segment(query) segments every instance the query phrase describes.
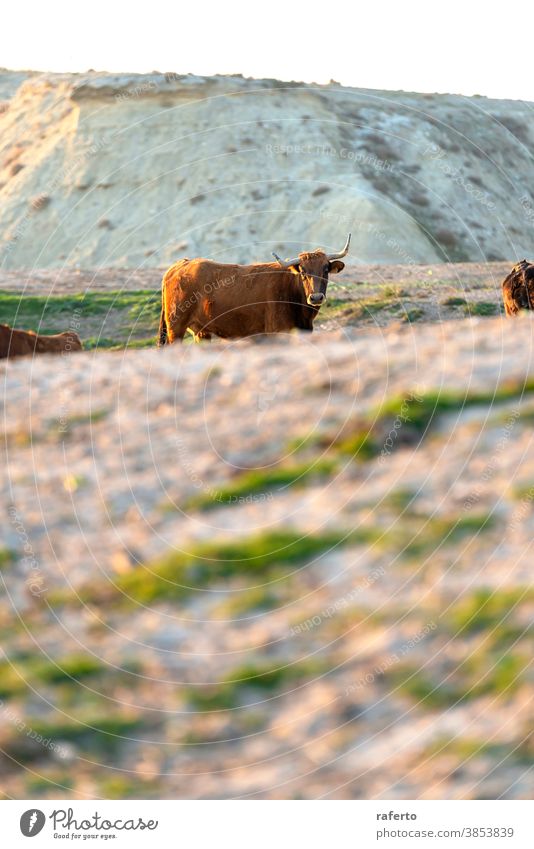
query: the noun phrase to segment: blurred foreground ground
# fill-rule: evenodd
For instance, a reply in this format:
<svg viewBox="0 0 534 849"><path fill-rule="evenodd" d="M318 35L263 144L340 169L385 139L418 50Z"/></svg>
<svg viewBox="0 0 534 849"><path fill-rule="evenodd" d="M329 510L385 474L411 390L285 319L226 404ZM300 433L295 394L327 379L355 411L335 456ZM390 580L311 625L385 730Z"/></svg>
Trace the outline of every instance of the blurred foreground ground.
<svg viewBox="0 0 534 849"><path fill-rule="evenodd" d="M307 336L136 351L91 351L66 357L14 361L0 365L3 390L1 508L2 570L0 694L1 789L6 797L369 798L532 798L534 791L532 542L534 503L532 322L497 318L464 318L442 324L399 322L382 327L339 327Z"/></svg>

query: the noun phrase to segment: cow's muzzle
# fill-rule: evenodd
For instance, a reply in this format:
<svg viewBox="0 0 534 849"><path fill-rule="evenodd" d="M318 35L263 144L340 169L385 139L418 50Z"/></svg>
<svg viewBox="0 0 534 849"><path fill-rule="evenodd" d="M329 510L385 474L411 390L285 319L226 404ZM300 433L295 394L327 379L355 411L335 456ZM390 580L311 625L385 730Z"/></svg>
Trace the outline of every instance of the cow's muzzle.
<svg viewBox="0 0 534 849"><path fill-rule="evenodd" d="M316 306L321 306L324 302L326 300L326 296L322 293L313 293L309 295L307 300L309 305Z"/></svg>

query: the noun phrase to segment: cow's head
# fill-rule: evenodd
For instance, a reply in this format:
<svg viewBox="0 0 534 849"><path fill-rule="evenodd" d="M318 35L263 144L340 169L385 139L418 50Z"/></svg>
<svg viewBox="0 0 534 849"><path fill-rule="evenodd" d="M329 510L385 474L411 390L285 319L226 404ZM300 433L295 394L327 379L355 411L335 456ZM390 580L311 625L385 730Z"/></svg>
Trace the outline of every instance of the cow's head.
<svg viewBox="0 0 534 849"><path fill-rule="evenodd" d="M346 266L339 260L348 253L351 236L350 233L345 246L342 252L328 255L319 249L312 252L301 253L298 257L288 260L283 260L274 253L272 253L281 267L298 275L303 287L307 303L311 306L318 308L325 302L329 274L339 273Z"/></svg>

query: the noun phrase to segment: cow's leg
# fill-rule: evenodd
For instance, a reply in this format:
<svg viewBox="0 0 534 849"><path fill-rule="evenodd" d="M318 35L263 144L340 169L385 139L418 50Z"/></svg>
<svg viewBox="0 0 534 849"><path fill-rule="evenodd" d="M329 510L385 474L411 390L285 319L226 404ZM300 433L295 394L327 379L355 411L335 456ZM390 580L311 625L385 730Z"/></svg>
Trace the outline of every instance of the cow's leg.
<svg viewBox="0 0 534 849"><path fill-rule="evenodd" d="M313 332L313 319L306 316L302 316L296 323L296 328L301 331L309 332Z"/></svg>
<svg viewBox="0 0 534 849"><path fill-rule="evenodd" d="M157 344L159 348L163 346L167 343L167 327L165 315L165 311L164 307L162 307L160 319L159 332L158 340Z"/></svg>
<svg viewBox="0 0 534 849"><path fill-rule="evenodd" d="M189 326L191 317L189 312L183 313L178 310L174 313L167 316L166 324L167 326L167 341L171 344L175 342L182 342L185 334Z"/></svg>
<svg viewBox="0 0 534 849"><path fill-rule="evenodd" d="M207 341L211 341L212 337L212 334L204 330L199 331L194 333L194 340L197 344L204 340Z"/></svg>

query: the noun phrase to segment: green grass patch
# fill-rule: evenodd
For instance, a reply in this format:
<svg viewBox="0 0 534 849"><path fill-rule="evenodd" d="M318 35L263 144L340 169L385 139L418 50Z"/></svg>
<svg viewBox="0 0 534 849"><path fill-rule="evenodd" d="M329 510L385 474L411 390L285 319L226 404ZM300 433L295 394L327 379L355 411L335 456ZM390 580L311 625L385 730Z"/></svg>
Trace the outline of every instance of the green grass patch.
<svg viewBox="0 0 534 849"><path fill-rule="evenodd" d="M273 581L283 578L288 566L307 562L336 546L380 544L383 548L400 552L402 558L418 558L444 545L452 544L492 527L491 517L484 515L471 515L450 519L423 516L411 513L402 527L388 532L378 527L367 528L347 534L337 532L319 535L301 535L289 531L249 536L230 543L209 543L196 545L187 553L173 552L155 562L136 567L129 572L114 577L113 581L100 581L83 586L78 592L83 602L98 604L128 605L132 603L147 604L160 600L172 601L185 599L197 590L208 590L221 581L242 577L255 581L267 579ZM423 398L412 413L418 427L424 427L436 408L436 398ZM76 594L61 592L48 594L50 605L78 604ZM356 445L345 436L336 447L337 452L354 452ZM259 485L257 477L247 478L245 487L232 489L232 493L251 493L251 486ZM285 485L295 482L293 476L288 479L284 470L282 477L269 478L270 484ZM364 451L371 453L377 450L375 444L363 442ZM449 410L458 399L448 398L445 408ZM316 466L299 466L308 472ZM400 494L401 503L411 496ZM362 451L362 443L358 442L356 448ZM260 486L266 486L264 475ZM392 411L399 409L393 404Z"/></svg>
<svg viewBox="0 0 534 849"><path fill-rule="evenodd" d="M66 427L87 424L95 424L107 417L111 411L108 409L102 408L91 411L87 414L83 414L70 416L65 419Z"/></svg>
<svg viewBox="0 0 534 849"><path fill-rule="evenodd" d="M444 306L449 306L454 307L467 305L467 302L465 298L457 296L451 296L440 302Z"/></svg>
<svg viewBox="0 0 534 849"><path fill-rule="evenodd" d="M468 403L468 396L444 391L436 393L432 392L419 396L411 395L404 398L398 397L385 401L378 413L378 419L398 419L403 425L407 424L419 431L425 431L434 418L444 413L460 409Z"/></svg>
<svg viewBox="0 0 534 849"><path fill-rule="evenodd" d="M488 652L484 650L480 650L469 657L458 671L457 675L463 679L463 691L462 698L472 698L487 695L508 697L519 689L526 681L526 675L531 657L518 651L501 653L501 651Z"/></svg>
<svg viewBox="0 0 534 849"><path fill-rule="evenodd" d="M186 697L190 705L196 709L204 711L217 710L226 710L237 707L242 703L250 690L253 698L285 689L327 673L329 667L324 662L317 660L309 660L283 666L274 666L270 663L260 664L246 664L235 669L218 685L190 688L186 691Z"/></svg>
<svg viewBox="0 0 534 849"><path fill-rule="evenodd" d="M84 680L96 677L113 676L115 681L119 675L138 670L136 663L126 664L119 670L107 666L97 659L88 654L76 653L58 658L55 662L46 658L34 655L28 651L12 657L11 662L5 661L0 662L0 697L10 697L25 691L29 685L39 688L39 684L48 684L55 685L66 684L71 685Z"/></svg>
<svg viewBox="0 0 534 849"><path fill-rule="evenodd" d="M119 738L128 736L139 730L143 725L142 720L137 716L101 714L89 714L78 721L67 719L56 722L44 721L33 719L28 722L35 734L47 739L76 742L90 750L95 746L110 748L121 742Z"/></svg>
<svg viewBox="0 0 534 849"><path fill-rule="evenodd" d="M323 459L310 463L277 467L272 469L260 470L247 472L238 476L229 484L216 490L194 496L184 503L183 509L188 510L198 509L203 510L213 509L221 505L259 500L258 496L265 495L273 490L281 491L290 487L301 488L313 478L323 478L333 472L337 465L334 459Z"/></svg>
<svg viewBox="0 0 534 849"><path fill-rule="evenodd" d="M376 539L376 531L356 531L348 536L341 532L332 532L319 535L301 534L285 531L260 534L228 542L199 544L187 552L173 552L153 563L135 568L130 572L115 577L113 582L95 582L80 588L78 595L85 603L149 604L158 600L181 600L190 596L197 589L208 589L219 581L242 576L248 577L254 580L277 577L282 574L282 567L290 567L314 559L330 549L359 540L364 541ZM48 594L50 605L79 604L76 594L59 591Z"/></svg>
<svg viewBox="0 0 534 849"><path fill-rule="evenodd" d="M4 548L0 548L0 569L5 569L13 564L16 558L16 554L12 551Z"/></svg>
<svg viewBox="0 0 534 849"><path fill-rule="evenodd" d="M509 615L515 613L524 605L532 605L534 601L534 588L526 587L520 587L507 590L493 590L489 588L482 588L461 599L452 609L447 621L448 626L455 633L461 632L462 635L479 633L497 628L502 637L503 629L507 631L511 630L518 638L525 629L510 626Z"/></svg>
<svg viewBox="0 0 534 849"><path fill-rule="evenodd" d="M407 297L409 293L405 290L402 286L393 284L385 284L380 287L381 293L384 298L391 299L398 299L403 297Z"/></svg>
<svg viewBox="0 0 534 849"><path fill-rule="evenodd" d="M411 529L409 519L403 520L401 536L405 537L407 541L402 547L402 556L410 558L421 557L441 548L445 544L454 544L461 540L478 534L493 527L494 523L493 517L487 514L463 516L457 519L446 519L439 517L414 517L414 521L420 527Z"/></svg>
<svg viewBox="0 0 534 849"><path fill-rule="evenodd" d="M130 338L122 345L117 346L113 349L119 350L127 348L128 349L142 349L155 347L156 343L155 336L151 336L140 339Z"/></svg>
<svg viewBox="0 0 534 849"><path fill-rule="evenodd" d="M342 311L349 307L353 306L353 302L348 300L332 297L328 297L325 305L321 307L319 317L331 317L332 314Z"/></svg>
<svg viewBox="0 0 534 849"><path fill-rule="evenodd" d="M424 317L424 311L420 308L415 308L406 310L403 315L403 321L410 323L414 323L418 321Z"/></svg>
<svg viewBox="0 0 534 849"><path fill-rule="evenodd" d="M75 783L73 776L68 773L54 773L47 776L30 776L27 780L27 786L29 794L32 798L37 798L46 793L52 793L56 795L63 789L70 790L74 789Z"/></svg>
<svg viewBox="0 0 534 849"><path fill-rule="evenodd" d="M472 758L483 757L488 757L500 763L509 760L523 762L523 755L520 742L516 745L499 743L487 742L483 740L470 738L457 738L439 737L422 753L422 759L440 757L453 757L461 764Z"/></svg>
<svg viewBox="0 0 534 849"><path fill-rule="evenodd" d="M386 298L379 296L374 296L367 299L360 300L355 306L355 317L361 317L372 316L377 312L394 307L399 307L390 298Z"/></svg>
<svg viewBox="0 0 534 849"><path fill-rule="evenodd" d="M161 293L159 289L155 291L149 290L141 290L132 293L135 297L127 301L129 318L135 323L141 321L144 323L148 320L157 326L160 318L162 306Z"/></svg>
<svg viewBox="0 0 534 849"><path fill-rule="evenodd" d="M496 303L480 301L481 302L476 302L466 303L464 307L464 312L469 316L492 316L497 314L500 312L500 308Z"/></svg>
<svg viewBox="0 0 534 849"><path fill-rule="evenodd" d="M374 438L370 430L361 429L348 436L342 436L338 441L334 441L332 445L336 453L344 457L350 456L351 458L359 461L363 461L371 459L379 453L381 447Z"/></svg>
<svg viewBox="0 0 534 849"><path fill-rule="evenodd" d="M97 675L101 675L107 671L107 667L94 657L84 654L74 654L58 659L55 663L45 658L39 658L27 663L25 667L25 676L31 681L39 680L45 683L59 683L67 681L79 681Z"/></svg>
<svg viewBox="0 0 534 849"><path fill-rule="evenodd" d="M100 336L90 336L83 339L84 350L103 349L117 349L117 340L108 337Z"/></svg>
<svg viewBox="0 0 534 849"><path fill-rule="evenodd" d="M492 392L480 392L464 393L451 391L429 392L419 395L414 392L390 398L377 409L345 426L342 432L334 434L320 433L308 434L293 440L287 445L287 450L302 456L322 448L328 460L341 460L348 455L359 461L371 460L383 453L388 444L388 454L400 446L417 442L441 416L476 406L496 405L532 393L534 389L534 379L522 383L514 382L504 383Z"/></svg>
<svg viewBox="0 0 534 849"><path fill-rule="evenodd" d="M147 786L150 791L150 797L154 798L157 794L158 784L154 781L138 780L133 780L121 775L117 775L102 780L99 784L99 794L100 798L118 800L132 798L147 798Z"/></svg>
<svg viewBox="0 0 534 849"><path fill-rule="evenodd" d="M396 511L403 511L412 506L417 497L418 493L417 491L407 488L398 488L387 493L387 495L382 500L381 504L385 507L389 507Z"/></svg>
<svg viewBox="0 0 534 849"><path fill-rule="evenodd" d="M246 614L266 612L277 608L283 603L283 599L280 593L275 592L269 587L264 587L258 586L245 589L241 591L238 589L233 590L229 597L219 604L216 611L219 616L230 619L239 617Z"/></svg>
<svg viewBox="0 0 534 849"><path fill-rule="evenodd" d="M118 341L118 338L112 338L101 336L91 336L83 340L84 350L103 349L115 351L130 349L139 349L155 347L156 342L155 335L139 339L125 336L122 341ZM124 336L124 332L120 335Z"/></svg>
<svg viewBox="0 0 534 849"><path fill-rule="evenodd" d="M456 704L485 696L509 698L526 682L526 673L529 663L528 656L515 653L506 653L500 656L484 652L471 656L453 672L447 680L435 681L428 673L413 666L407 665L393 669L385 675L389 678L389 687L432 709L447 709Z"/></svg>
<svg viewBox="0 0 534 849"><path fill-rule="evenodd" d="M92 292L67 295L45 296L5 292L0 292L0 323L5 323L19 329L33 330L45 334L56 333L72 328L78 331L86 349L99 348L120 349L126 347L145 347L154 346L161 308L161 296L159 291L147 290L132 291Z"/></svg>
<svg viewBox="0 0 534 849"><path fill-rule="evenodd" d="M429 678L427 674L421 671L417 667L405 665L394 669L385 675L388 687L418 703L423 701L426 707L433 708L447 708L455 704L459 699L461 694L449 683L435 682Z"/></svg>
<svg viewBox="0 0 534 849"><path fill-rule="evenodd" d="M112 309L128 310L129 317L135 320L150 314L152 320L159 319L161 307L161 296L159 291L145 290L135 291L115 291L104 293L84 293L54 296L30 295L23 293L0 292L0 323L6 323L15 326L25 326L35 330L39 324L48 321L52 318L63 318L79 314L83 322L84 317L105 315Z"/></svg>
<svg viewBox="0 0 534 849"><path fill-rule="evenodd" d="M465 409L475 406L489 405L503 402L534 391L534 381L530 380L523 383L516 383L504 384L496 388L494 392L474 392L465 394L452 391L429 392L419 396L415 392L405 398L401 397L393 398L383 404L377 414L378 419L398 418L402 423L406 423L420 431L426 430L433 420L440 415Z"/></svg>
<svg viewBox="0 0 534 849"><path fill-rule="evenodd" d="M376 437L374 423L370 420L359 419L347 424L342 430L335 434L315 433L291 440L287 446L288 453L297 454L320 450L327 454L326 460L338 464L345 458L349 457L355 460L364 461L374 458L380 451L382 447Z"/></svg>
<svg viewBox="0 0 534 849"><path fill-rule="evenodd" d="M3 659L0 663L0 699L9 698L17 695L25 690L27 686L22 676L18 674L16 669L13 665Z"/></svg>
<svg viewBox="0 0 534 849"><path fill-rule="evenodd" d="M511 489L511 494L514 499L522 501L525 500L531 503L534 502L534 483L529 485L527 484L523 484L519 486L516 486Z"/></svg>
<svg viewBox="0 0 534 849"><path fill-rule="evenodd" d="M329 299L326 305L321 308L319 320L334 318L346 320L350 323L355 320L373 317L375 313L385 310L389 310L395 312L403 307L397 296L393 297L385 297L382 293L381 295L373 296L359 300L335 299Z"/></svg>
<svg viewBox="0 0 534 849"><path fill-rule="evenodd" d="M371 545L377 543L382 535L381 529L372 527L349 532L332 532L319 535L304 535L282 531L246 537L231 543L216 543L197 545L188 553L174 552L159 560L146 566L140 566L125 574L115 577L114 582L99 582L81 587L77 595L69 591L48 592L50 606L79 605L79 597L84 603L129 605L133 603L148 604L158 600L181 600L187 598L197 590L209 589L221 581L241 577L273 581L287 578L287 568L308 562L332 549L353 545Z"/></svg>

